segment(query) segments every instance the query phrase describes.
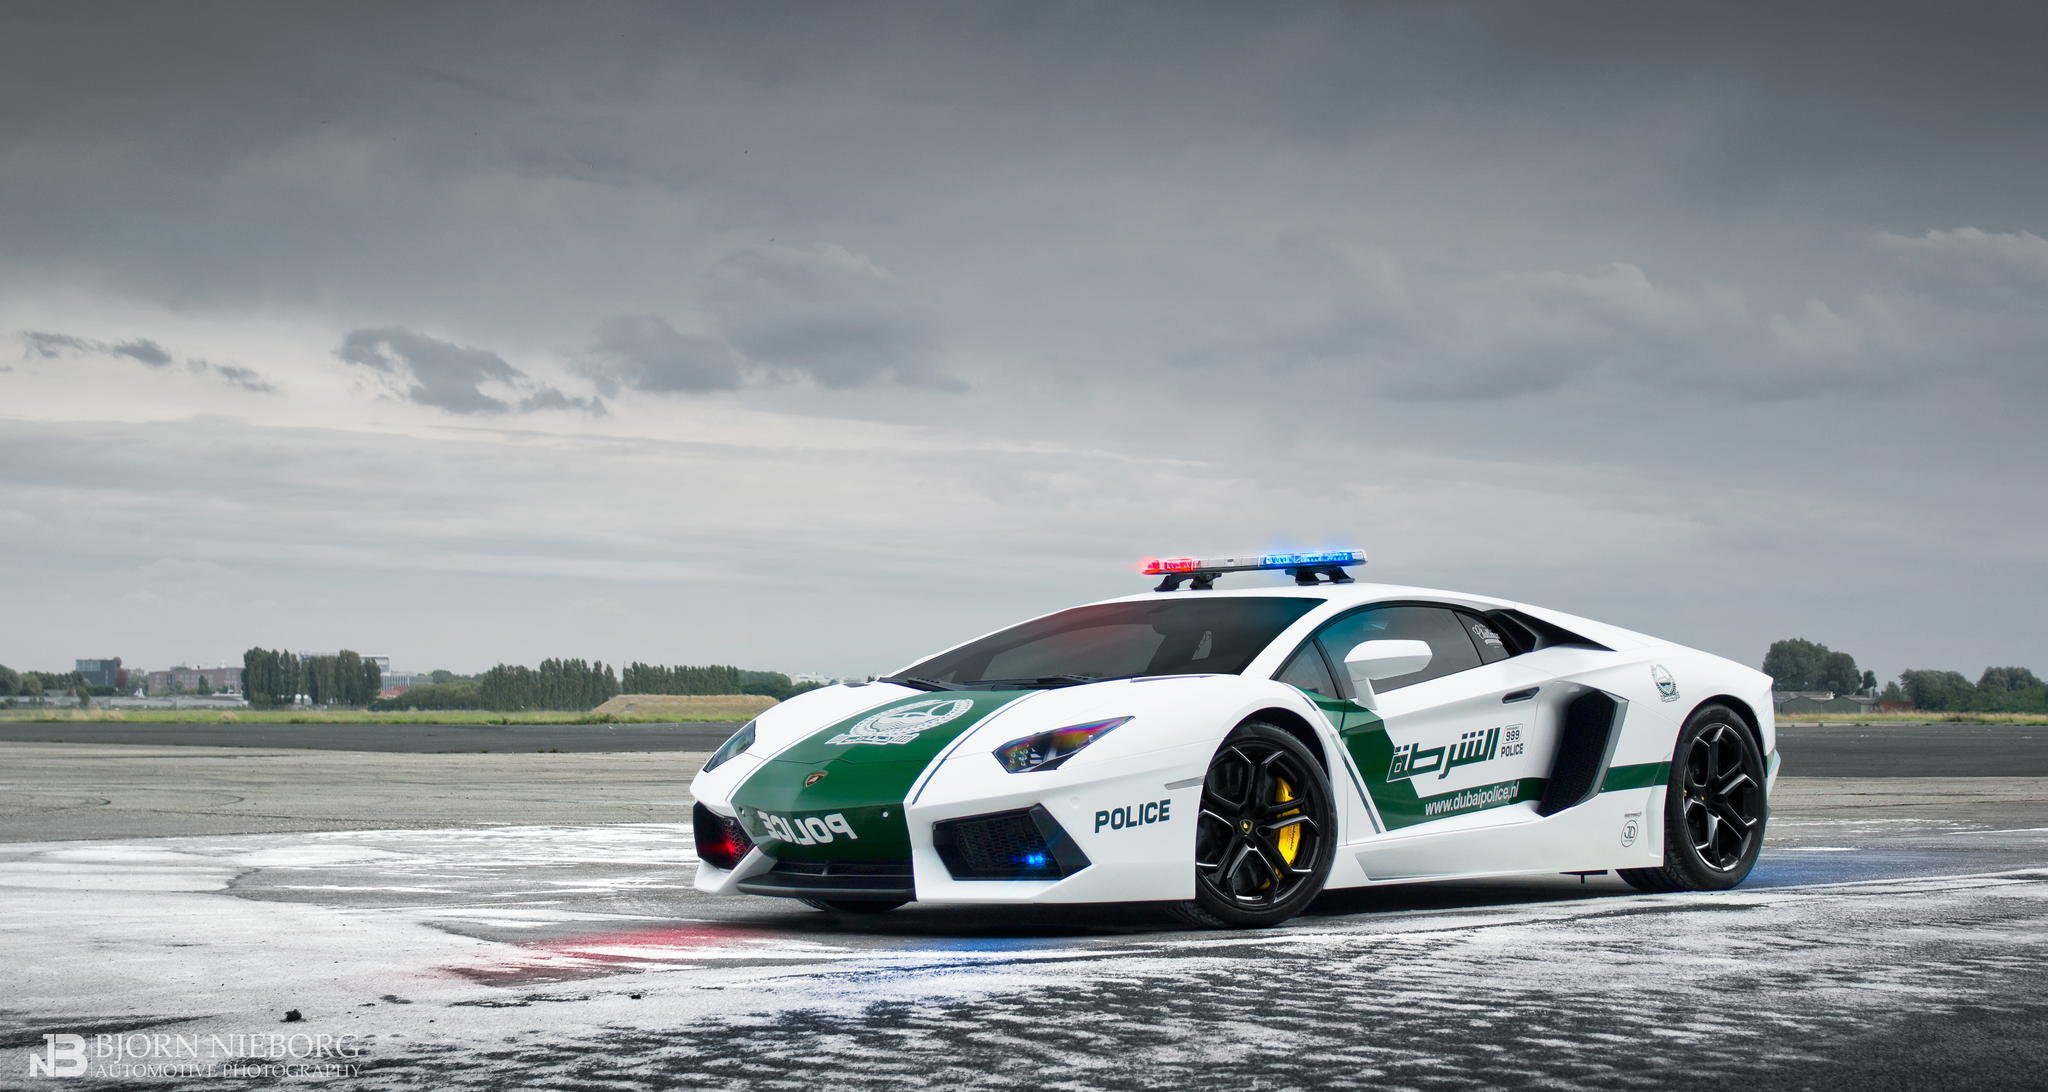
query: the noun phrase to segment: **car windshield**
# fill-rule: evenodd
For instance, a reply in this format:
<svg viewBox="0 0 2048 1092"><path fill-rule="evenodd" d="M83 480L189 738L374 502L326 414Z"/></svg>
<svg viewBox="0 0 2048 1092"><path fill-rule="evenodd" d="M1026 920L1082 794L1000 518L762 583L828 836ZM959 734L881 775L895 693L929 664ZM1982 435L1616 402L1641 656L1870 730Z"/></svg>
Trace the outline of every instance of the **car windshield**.
<svg viewBox="0 0 2048 1092"><path fill-rule="evenodd" d="M1108 603L1079 607L1018 625L923 661L892 678L936 688L976 685L1051 686L1138 675L1237 674L1285 629L1320 602L1306 597L1202 597L1190 592L1183 598Z"/></svg>

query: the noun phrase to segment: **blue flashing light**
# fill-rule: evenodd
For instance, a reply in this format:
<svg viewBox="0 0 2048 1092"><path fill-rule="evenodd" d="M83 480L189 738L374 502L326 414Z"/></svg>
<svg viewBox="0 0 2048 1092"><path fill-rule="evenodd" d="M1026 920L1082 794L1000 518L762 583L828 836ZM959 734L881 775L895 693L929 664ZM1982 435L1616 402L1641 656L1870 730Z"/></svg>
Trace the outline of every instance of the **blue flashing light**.
<svg viewBox="0 0 2048 1092"><path fill-rule="evenodd" d="M1048 859L1045 853L1032 852L1018 858L1018 863L1030 868L1041 868L1047 865Z"/></svg>
<svg viewBox="0 0 2048 1092"><path fill-rule="evenodd" d="M1263 554L1260 560L1262 568L1289 568L1316 565L1343 565L1364 563L1365 552L1354 550L1330 550L1326 551L1283 552Z"/></svg>
<svg viewBox="0 0 2048 1092"><path fill-rule="evenodd" d="M1140 571L1147 575L1172 575L1337 566L1364 564L1368 558L1363 550L1344 549L1313 551L1284 551L1255 555L1212 558L1178 557L1144 559Z"/></svg>

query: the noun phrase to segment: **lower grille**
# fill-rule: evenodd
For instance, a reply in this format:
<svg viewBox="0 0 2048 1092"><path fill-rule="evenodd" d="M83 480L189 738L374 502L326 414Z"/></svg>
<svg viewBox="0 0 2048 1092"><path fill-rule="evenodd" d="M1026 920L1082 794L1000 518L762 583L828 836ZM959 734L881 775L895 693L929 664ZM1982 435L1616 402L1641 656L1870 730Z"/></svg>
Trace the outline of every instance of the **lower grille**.
<svg viewBox="0 0 2048 1092"><path fill-rule="evenodd" d="M934 825L934 848L955 880L1042 880L1063 878L1089 866L1088 858L1044 807L1035 805L1028 809L944 821Z"/></svg>
<svg viewBox="0 0 2048 1092"><path fill-rule="evenodd" d="M740 891L751 894L788 897L888 901L915 899L915 884L911 865L908 859L873 861L777 861L769 870L741 880L736 885Z"/></svg>

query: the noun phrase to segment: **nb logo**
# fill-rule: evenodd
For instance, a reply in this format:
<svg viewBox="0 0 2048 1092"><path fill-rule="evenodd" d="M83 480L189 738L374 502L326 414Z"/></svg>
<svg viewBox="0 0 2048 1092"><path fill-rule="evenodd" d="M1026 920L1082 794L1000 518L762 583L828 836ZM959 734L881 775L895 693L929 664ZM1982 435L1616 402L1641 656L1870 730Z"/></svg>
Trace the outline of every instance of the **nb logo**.
<svg viewBox="0 0 2048 1092"><path fill-rule="evenodd" d="M29 1076L73 1077L83 1075L88 1067L84 1037L73 1034L44 1034L45 1046L43 1053L29 1055Z"/></svg>

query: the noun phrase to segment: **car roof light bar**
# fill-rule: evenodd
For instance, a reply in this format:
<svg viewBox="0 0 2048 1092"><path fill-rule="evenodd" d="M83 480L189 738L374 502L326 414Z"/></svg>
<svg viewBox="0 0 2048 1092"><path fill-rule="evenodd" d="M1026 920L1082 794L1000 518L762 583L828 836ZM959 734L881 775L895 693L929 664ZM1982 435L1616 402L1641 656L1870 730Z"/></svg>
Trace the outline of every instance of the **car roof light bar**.
<svg viewBox="0 0 2048 1092"><path fill-rule="evenodd" d="M1330 550L1326 551L1302 551L1203 559L1189 557L1147 558L1140 570L1144 575L1157 575L1163 578L1156 591L1175 591L1184 582L1190 583L1192 591L1210 590L1218 576L1226 572L1268 570L1285 570L1300 586L1312 586L1326 581L1333 584L1352 583L1352 579L1344 570L1344 565L1365 564L1367 555L1362 550Z"/></svg>

